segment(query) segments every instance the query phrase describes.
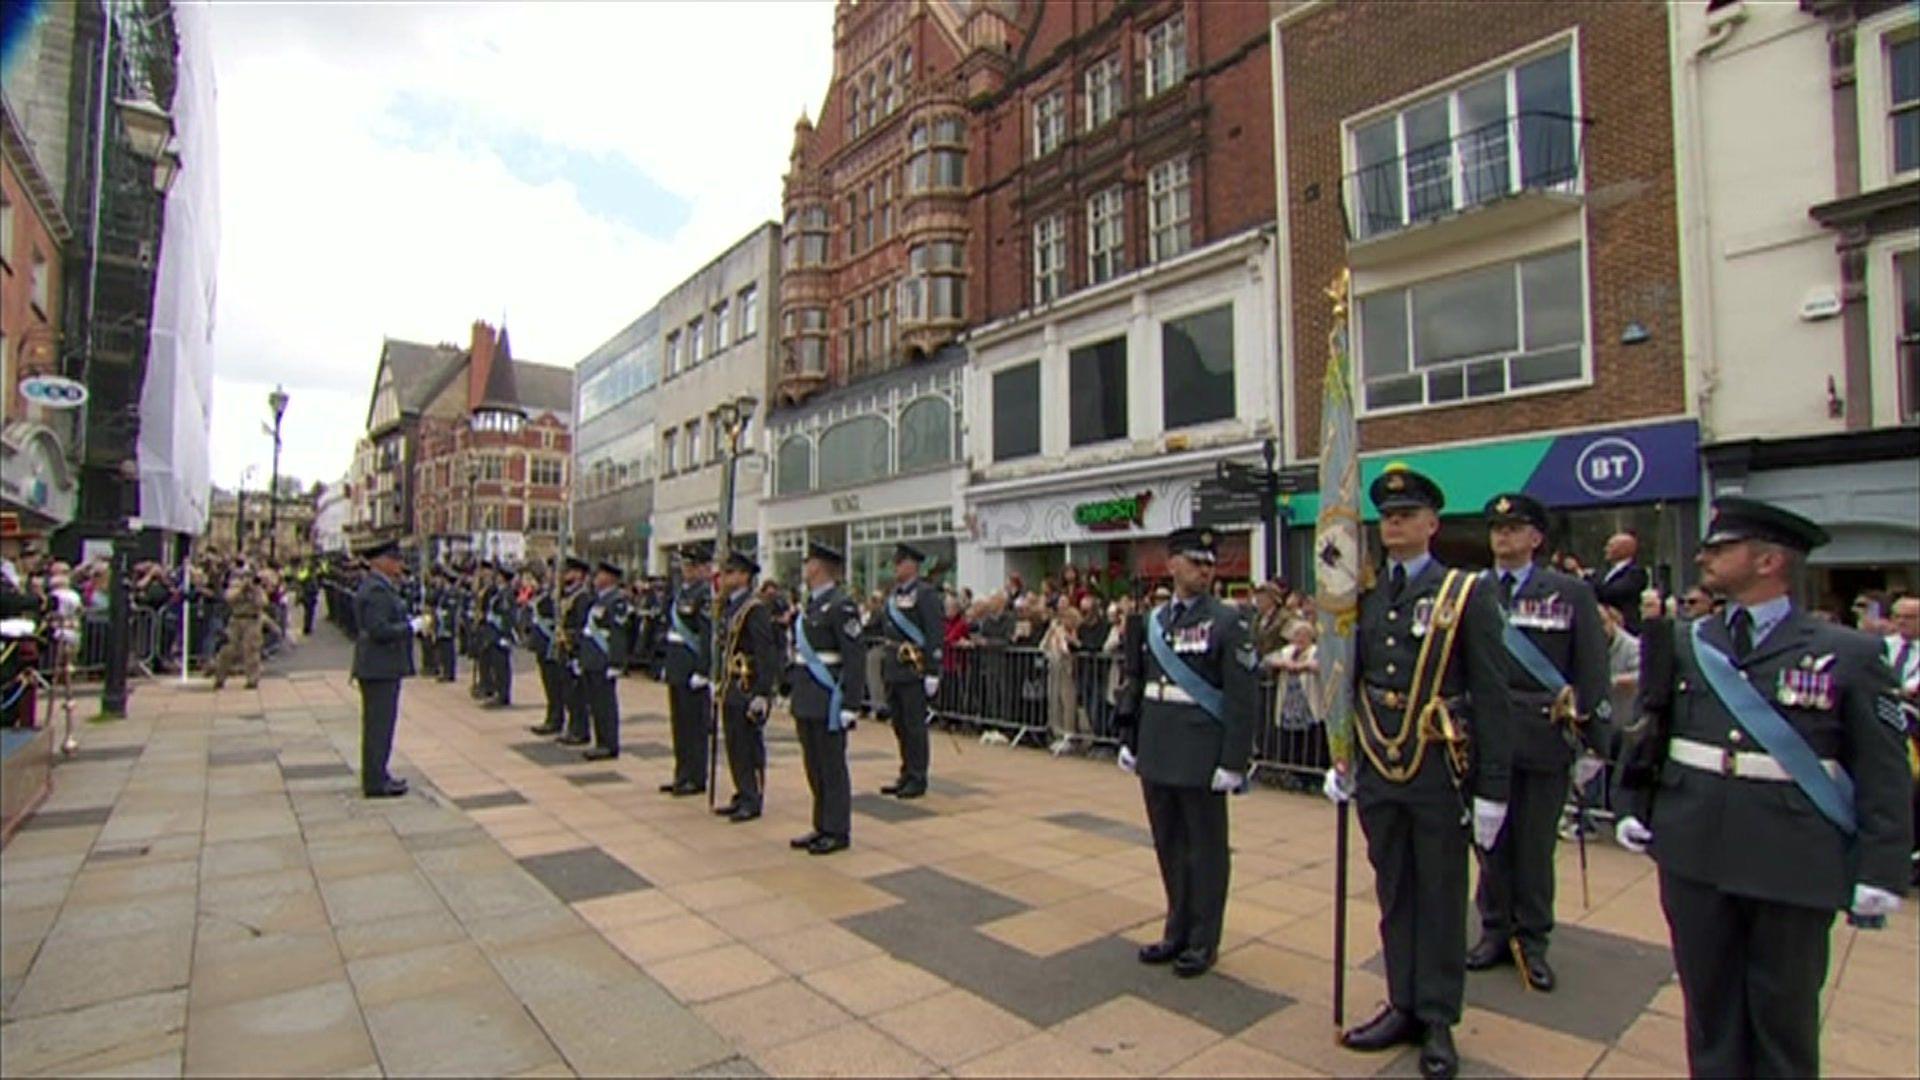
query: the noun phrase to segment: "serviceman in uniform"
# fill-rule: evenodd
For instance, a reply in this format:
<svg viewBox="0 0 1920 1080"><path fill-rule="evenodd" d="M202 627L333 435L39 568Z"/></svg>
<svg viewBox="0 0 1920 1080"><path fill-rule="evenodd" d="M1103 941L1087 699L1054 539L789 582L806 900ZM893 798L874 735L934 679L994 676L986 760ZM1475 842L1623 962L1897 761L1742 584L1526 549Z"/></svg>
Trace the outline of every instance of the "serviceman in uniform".
<svg viewBox="0 0 1920 1080"><path fill-rule="evenodd" d="M248 566L237 570L224 596L228 607L227 640L214 661L213 688L219 691L237 663L244 674L246 688L256 688L260 677L267 595L259 580L258 573Z"/></svg>
<svg viewBox="0 0 1920 1080"><path fill-rule="evenodd" d="M865 650L859 606L837 585L845 557L830 545L810 540L802 576L809 594L794 621L794 656L788 672L790 703L802 749L803 763L812 796L812 831L790 841L791 848L824 856L850 847L850 780L847 762L847 733L857 716L856 705L865 695Z"/></svg>
<svg viewBox="0 0 1920 1080"><path fill-rule="evenodd" d="M438 679L441 658L437 646L438 596L440 585L440 572L438 566L428 566L417 580L418 613L428 616L420 634L419 675Z"/></svg>
<svg viewBox="0 0 1920 1080"><path fill-rule="evenodd" d="M1558 824L1567 796L1570 774L1582 789L1602 770L1611 710L1607 636L1592 587L1585 581L1535 562L1549 526L1546 507L1522 492L1496 495L1485 506L1494 565L1479 588L1490 589L1505 613L1513 755L1506 825L1495 846L1483 856L1476 900L1483 936L1467 955L1466 968L1475 972L1514 962L1531 989L1551 992L1557 980L1547 960L1548 939L1554 923L1555 857Z"/></svg>
<svg viewBox="0 0 1920 1080"><path fill-rule="evenodd" d="M886 602L886 618L882 620L886 650L881 659L881 675L886 688L887 713L899 747L901 766L897 782L882 787L881 793L905 799L918 798L927 792L929 765L929 702L938 693L945 625L944 606L939 589L919 576L925 554L902 542L894 551L896 583Z"/></svg>
<svg viewBox="0 0 1920 1080"><path fill-rule="evenodd" d="M761 817L766 760L765 731L782 670L781 650L769 607L755 595L754 580L760 570L758 563L741 551L730 552L719 573L718 583L726 596L723 618L726 674L722 703L726 751L735 793L731 802L714 810L736 824Z"/></svg>
<svg viewBox="0 0 1920 1080"><path fill-rule="evenodd" d="M584 753L585 760L593 761L614 759L619 756L619 715L618 684L627 650L628 603L621 588L622 570L612 563L603 561L597 567L594 581L595 594L576 644L580 661L580 674L591 719L595 746Z"/></svg>
<svg viewBox="0 0 1920 1080"><path fill-rule="evenodd" d="M492 681L493 670L488 656L493 646L493 633L489 615L495 586L493 564L483 560L474 567L468 618L468 652L474 670L470 693L477 699L488 702L494 695Z"/></svg>
<svg viewBox="0 0 1920 1080"><path fill-rule="evenodd" d="M1436 483L1413 470L1394 468L1380 475L1369 488L1386 554L1382 581L1361 600L1356 641L1355 745L1360 752L1350 769L1338 766L1327 773L1325 791L1335 802L1355 799L1375 880L1390 1001L1375 1017L1342 1035L1342 1045L1362 1052L1418 1043L1422 1076L1452 1077L1459 1067L1450 1027L1460 1020L1465 978L1468 834L1482 851L1492 849L1505 821L1511 754L1508 659L1502 637L1504 621L1494 589L1476 573L1446 568L1429 552L1445 497Z"/></svg>
<svg viewBox="0 0 1920 1080"><path fill-rule="evenodd" d="M490 669L489 685L492 693L492 707L511 707L513 669L512 658L515 644L516 606L517 595L514 578L503 565L495 571L495 585L490 596L487 608L490 647L483 656Z"/></svg>
<svg viewBox="0 0 1920 1080"><path fill-rule="evenodd" d="M456 637L464 606L462 591L454 574L444 566L435 566L437 587L431 596L434 607L434 618L432 648L438 655L437 678L440 682L455 682L457 661Z"/></svg>
<svg viewBox="0 0 1920 1080"><path fill-rule="evenodd" d="M591 721L586 682L581 669L581 639L594 596L586 581L593 568L581 558L569 557L566 561L562 584L562 615L560 621L565 732L555 741L561 745L576 746L587 745L591 740Z"/></svg>
<svg viewBox="0 0 1920 1080"><path fill-rule="evenodd" d="M1793 604L1791 587L1809 552L1829 539L1819 526L1796 514L1746 497L1719 498L1696 560L1704 587L1728 600L1725 613L1678 624L1649 619L1642 637L1642 717L1628 733L1620 786L1625 800L1615 834L1624 848L1653 853L1685 1008L1689 1065L1694 1076L1818 1076L1820 1004L1834 912L1844 910L1856 925L1873 928L1899 906L1911 841L1910 784L1902 743L1904 723L1880 641L1853 630L1817 620Z"/></svg>
<svg viewBox="0 0 1920 1080"><path fill-rule="evenodd" d="M534 734L556 736L565 732L566 676L562 654L558 607L554 591L536 579L537 590L532 600L528 639L529 650L535 655L546 707L543 724L529 728Z"/></svg>
<svg viewBox="0 0 1920 1080"><path fill-rule="evenodd" d="M1169 909L1160 941L1141 947L1138 959L1147 964L1171 963L1176 975L1191 978L1207 972L1217 959L1230 875L1227 793L1245 790L1259 705L1259 661L1243 611L1212 596L1211 585L1216 558L1214 533L1205 528L1181 528L1170 534L1168 566L1176 588L1173 598L1130 629L1122 647L1123 717L1119 767L1139 776Z"/></svg>
<svg viewBox="0 0 1920 1080"><path fill-rule="evenodd" d="M713 632L711 606L712 547L695 541L681 550L681 583L670 607L665 666L669 691L670 720L675 766L673 779L659 789L678 797L702 794L706 790L712 698L709 675Z"/></svg>
<svg viewBox="0 0 1920 1080"><path fill-rule="evenodd" d="M412 638L424 625L421 616L409 616L407 602L395 584L403 570L397 542L389 541L372 546L362 553L369 566L354 596L353 609L357 633L351 674L359 686L362 703L362 791L368 799L402 796L408 791L407 781L389 776L388 768L398 711L402 679L414 675Z"/></svg>

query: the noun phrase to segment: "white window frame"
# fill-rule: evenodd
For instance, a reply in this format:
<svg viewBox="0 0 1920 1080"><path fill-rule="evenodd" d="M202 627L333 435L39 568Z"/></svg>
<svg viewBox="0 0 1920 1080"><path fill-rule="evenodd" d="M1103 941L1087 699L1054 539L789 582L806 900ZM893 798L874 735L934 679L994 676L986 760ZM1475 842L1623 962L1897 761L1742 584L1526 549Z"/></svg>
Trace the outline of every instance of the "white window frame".
<svg viewBox="0 0 1920 1080"><path fill-rule="evenodd" d="M681 370L681 334L678 330L666 335L666 349L667 373L669 377L677 376Z"/></svg>
<svg viewBox="0 0 1920 1080"><path fill-rule="evenodd" d="M736 305L739 321L738 340L744 340L755 335L759 329L758 290L757 285L750 285L740 290L736 298Z"/></svg>
<svg viewBox="0 0 1920 1080"><path fill-rule="evenodd" d="M1032 117L1033 159L1042 158L1058 150L1065 140L1067 125L1067 96L1064 87L1057 87L1035 98L1032 105Z"/></svg>
<svg viewBox="0 0 1920 1080"><path fill-rule="evenodd" d="M1863 185L1867 190L1905 182L1920 176L1920 167L1897 173L1894 157L1891 47L1920 34L1920 18L1909 5L1901 5L1861 22L1856 33L1858 103L1861 138L1860 154ZM1901 108L1902 112L1920 109L1920 103Z"/></svg>
<svg viewBox="0 0 1920 1080"><path fill-rule="evenodd" d="M1121 61L1117 53L1107 56L1091 65L1083 74L1083 129L1090 132L1098 129L1117 117L1121 106L1124 84Z"/></svg>
<svg viewBox="0 0 1920 1080"><path fill-rule="evenodd" d="M1035 306L1040 306L1060 298L1066 292L1067 233L1064 213L1057 212L1035 222L1032 235L1032 301Z"/></svg>
<svg viewBox="0 0 1920 1080"><path fill-rule="evenodd" d="M713 339L713 352L717 354L729 347L731 343L730 336L731 324L729 320L729 301L722 299L710 312Z"/></svg>
<svg viewBox="0 0 1920 1080"><path fill-rule="evenodd" d="M1192 249L1192 175L1190 158L1182 156L1160 162L1148 171L1149 262L1156 263L1179 256Z"/></svg>
<svg viewBox="0 0 1920 1080"><path fill-rule="evenodd" d="M706 357L707 334L704 317L696 317L688 323L687 335L691 343L691 350L689 358L689 368L699 365Z"/></svg>
<svg viewBox="0 0 1920 1080"><path fill-rule="evenodd" d="M1086 204L1087 238L1087 284L1094 285L1113 279L1125 271L1125 193L1123 185L1115 184L1093 195Z"/></svg>
<svg viewBox="0 0 1920 1080"><path fill-rule="evenodd" d="M1146 31L1144 38L1145 64L1144 97L1150 99L1179 85L1187 75L1187 35L1183 11L1173 15Z"/></svg>

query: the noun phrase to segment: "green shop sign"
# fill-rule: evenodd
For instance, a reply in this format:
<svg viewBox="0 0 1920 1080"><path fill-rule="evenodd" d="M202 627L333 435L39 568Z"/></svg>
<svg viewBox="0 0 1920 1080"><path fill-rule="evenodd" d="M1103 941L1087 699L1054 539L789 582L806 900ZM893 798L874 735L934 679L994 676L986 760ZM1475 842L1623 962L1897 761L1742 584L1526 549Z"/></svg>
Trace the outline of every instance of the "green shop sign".
<svg viewBox="0 0 1920 1080"><path fill-rule="evenodd" d="M1149 490L1134 495L1079 504L1074 507L1073 516L1076 523L1089 531L1098 532L1122 531L1142 525L1152 494Z"/></svg>

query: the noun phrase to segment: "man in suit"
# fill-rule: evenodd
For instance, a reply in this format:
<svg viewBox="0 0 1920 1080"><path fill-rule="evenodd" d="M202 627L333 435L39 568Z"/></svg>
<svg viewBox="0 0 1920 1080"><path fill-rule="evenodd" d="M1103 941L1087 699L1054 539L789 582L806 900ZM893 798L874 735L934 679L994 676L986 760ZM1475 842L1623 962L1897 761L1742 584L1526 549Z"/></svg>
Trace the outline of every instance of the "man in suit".
<svg viewBox="0 0 1920 1080"><path fill-rule="evenodd" d="M421 617L409 615L407 602L395 584L403 570L397 541L385 541L363 551L369 567L356 592L352 609L357 633L351 674L359 685L362 703L362 790L367 798L397 797L408 792L406 780L389 777L388 766L398 714L401 680L414 674L412 638L425 624Z"/></svg>
<svg viewBox="0 0 1920 1080"><path fill-rule="evenodd" d="M1820 999L1835 911L1869 928L1896 909L1907 882L1911 786L1902 746L1904 723L1880 641L1797 610L1790 587L1808 552L1828 540L1821 527L1796 514L1747 497L1719 498L1696 560L1707 588L1727 598L1726 612L1679 626L1652 620L1642 638L1641 704L1646 723L1636 725L1622 767L1623 813L1615 835L1629 851L1650 851L1659 869L1661 900L1685 1003L1688 1062L1694 1076L1819 1076Z"/></svg>
<svg viewBox="0 0 1920 1080"><path fill-rule="evenodd" d="M925 554L904 542L895 546L896 585L886 599L883 623L886 650L881 659L881 675L886 687L886 705L899 749L901 766L897 782L882 787L881 793L904 799L919 798L927 791L930 753L928 734L929 702L938 692L945 629L944 606L939 589L919 577Z"/></svg>
<svg viewBox="0 0 1920 1080"><path fill-rule="evenodd" d="M590 712L586 682L581 672L580 643L593 600L593 593L586 583L592 567L582 559L570 557L566 560L562 586L560 633L563 643L563 709L566 731L556 741L559 745L584 746L590 742Z"/></svg>
<svg viewBox="0 0 1920 1080"><path fill-rule="evenodd" d="M619 707L617 685L626 653L630 608L621 585L622 571L617 565L603 561L597 565L594 580L595 592L575 646L579 660L579 672L593 729L594 746L583 754L588 761L615 759L619 754Z"/></svg>
<svg viewBox="0 0 1920 1080"><path fill-rule="evenodd" d="M810 541L802 572L808 595L793 624L794 656L788 670L790 702L802 750L803 763L812 796L812 831L789 842L792 848L825 856L850 847L850 781L846 757L847 736L865 694L865 651L859 607L837 584L845 562L842 553L828 545Z"/></svg>
<svg viewBox="0 0 1920 1080"><path fill-rule="evenodd" d="M1460 1020L1465 978L1468 835L1481 850L1492 850L1507 816L1511 752L1508 666L1496 589L1471 572L1447 569L1430 553L1445 495L1434 481L1407 468L1386 470L1369 488L1387 558L1382 584L1362 596L1355 645L1355 746L1360 752L1351 767L1328 770L1325 791L1336 802L1354 798L1376 882L1389 1002L1374 1018L1342 1034L1342 1045L1358 1051L1380 1051L1402 1044L1419 1044L1422 1076L1452 1077L1459 1067L1450 1028Z"/></svg>
<svg viewBox="0 0 1920 1080"><path fill-rule="evenodd" d="M1596 598L1600 604L1614 608L1621 613L1630 633L1639 635L1641 620L1641 597L1649 585L1649 574L1637 561L1638 535L1629 529L1610 536L1604 550L1607 567L1592 571L1592 580Z"/></svg>
<svg viewBox="0 0 1920 1080"><path fill-rule="evenodd" d="M724 732L729 770L734 786L734 799L714 811L734 823L756 820L761 814L766 756L764 732L781 674L781 652L770 606L754 593L753 582L760 570L759 564L741 551L728 554L719 575L719 585L726 597L723 616L726 680L722 688Z"/></svg>
<svg viewBox="0 0 1920 1080"><path fill-rule="evenodd" d="M1259 707L1258 665L1246 616L1238 608L1212 597L1210 587L1216 555L1212 530L1186 527L1170 534L1168 566L1176 587L1172 600L1141 622L1122 645L1123 684L1121 769L1139 776L1168 905L1161 941L1140 948L1139 959L1148 964L1171 963L1175 974L1189 979L1208 971L1217 959L1230 875L1227 793L1244 790Z"/></svg>
<svg viewBox="0 0 1920 1080"><path fill-rule="evenodd" d="M1477 971L1516 962L1531 989L1550 992L1557 981L1546 955L1554 918L1556 828L1567 796L1570 768L1582 789L1601 771L1611 713L1608 637L1593 593L1588 583L1535 561L1549 527L1546 507L1524 493L1506 493L1489 500L1485 509L1494 564L1481 588L1491 586L1508 621L1509 685L1514 754L1506 826L1493 848L1484 855L1476 900L1483 936L1467 955L1466 968Z"/></svg>
<svg viewBox="0 0 1920 1080"><path fill-rule="evenodd" d="M677 797L697 795L706 791L712 703L710 678L713 632L711 606L712 547L708 544L694 541L681 550L681 585L668 609L669 625L665 663L669 693L670 720L675 765L673 779L659 788Z"/></svg>

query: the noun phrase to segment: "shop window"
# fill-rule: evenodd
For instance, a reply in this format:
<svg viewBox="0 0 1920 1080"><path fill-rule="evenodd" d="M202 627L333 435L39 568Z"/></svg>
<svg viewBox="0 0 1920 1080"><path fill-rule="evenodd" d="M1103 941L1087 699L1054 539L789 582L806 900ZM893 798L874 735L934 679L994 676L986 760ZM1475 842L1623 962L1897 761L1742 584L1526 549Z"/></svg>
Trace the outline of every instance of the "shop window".
<svg viewBox="0 0 1920 1080"><path fill-rule="evenodd" d="M898 469L904 473L949 462L953 458L952 411L945 399L931 395L913 402L900 412L898 439Z"/></svg>
<svg viewBox="0 0 1920 1080"><path fill-rule="evenodd" d="M1163 402L1164 426L1167 430L1231 418L1235 413L1233 310L1230 304L1162 324Z"/></svg>
<svg viewBox="0 0 1920 1080"><path fill-rule="evenodd" d="M888 474L890 431L885 419L875 416L863 416L844 421L826 430L820 437L818 472L818 486L823 489L843 487L883 477Z"/></svg>
<svg viewBox="0 0 1920 1080"><path fill-rule="evenodd" d="M781 495L803 492L811 488L812 446L810 441L805 435L792 435L781 442L777 456L775 482L775 493Z"/></svg>
<svg viewBox="0 0 1920 1080"><path fill-rule="evenodd" d="M995 461L1006 461L1037 455L1040 450L1041 406L1039 362L1031 361L996 373L993 378L993 444Z"/></svg>
<svg viewBox="0 0 1920 1080"><path fill-rule="evenodd" d="M1076 447L1125 438L1128 432L1128 372L1126 338L1121 337L1071 350L1069 357L1070 399L1069 404L1070 445Z"/></svg>

